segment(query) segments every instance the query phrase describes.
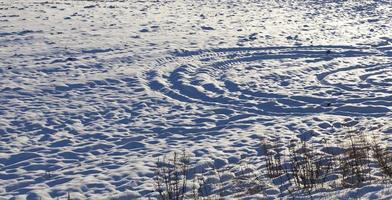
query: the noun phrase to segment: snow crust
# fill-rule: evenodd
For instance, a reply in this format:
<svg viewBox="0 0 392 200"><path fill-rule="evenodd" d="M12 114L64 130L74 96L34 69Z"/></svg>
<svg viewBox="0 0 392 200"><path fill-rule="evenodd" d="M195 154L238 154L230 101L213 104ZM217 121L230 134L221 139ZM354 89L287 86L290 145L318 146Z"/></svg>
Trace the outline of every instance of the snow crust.
<svg viewBox="0 0 392 200"><path fill-rule="evenodd" d="M148 196L154 188L152 180L156 159L173 151L187 150L199 162L217 162L228 166L243 158L255 164L260 163L259 144L262 139L279 141L282 146L292 139L299 139L318 144L325 140L335 140L345 132L344 124L351 124L352 128L376 127L385 142L391 142L392 78L392 5L389 1L252 1L192 1L188 0L164 1L95 1L35 0L24 1L4 0L0 4L0 199L53 199L71 194L73 199L134 199ZM386 199L392 197L389 185L372 185L320 195L320 197Z"/></svg>

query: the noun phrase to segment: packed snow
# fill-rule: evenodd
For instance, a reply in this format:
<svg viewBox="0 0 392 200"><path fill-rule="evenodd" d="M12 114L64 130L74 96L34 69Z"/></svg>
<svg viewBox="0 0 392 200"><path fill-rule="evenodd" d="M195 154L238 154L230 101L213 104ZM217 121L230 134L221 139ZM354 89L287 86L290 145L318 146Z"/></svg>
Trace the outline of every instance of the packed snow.
<svg viewBox="0 0 392 200"><path fill-rule="evenodd" d="M185 150L198 162L211 162L221 166L232 165L244 160L254 164L260 163L260 141L264 139L278 141L281 146L296 138L317 145L325 141L335 142L344 134L347 126L356 129L366 128L373 130L386 142L391 142L392 80L392 3L388 1L342 1L338 0L274 1L243 0L239 1L143 0L103 1L47 0L1 0L0 8L0 199L65 199L69 193L73 199L146 198L153 195L154 185L153 179L156 159L175 151ZM389 185L377 184L320 194L319 198L392 198L392 191Z"/></svg>

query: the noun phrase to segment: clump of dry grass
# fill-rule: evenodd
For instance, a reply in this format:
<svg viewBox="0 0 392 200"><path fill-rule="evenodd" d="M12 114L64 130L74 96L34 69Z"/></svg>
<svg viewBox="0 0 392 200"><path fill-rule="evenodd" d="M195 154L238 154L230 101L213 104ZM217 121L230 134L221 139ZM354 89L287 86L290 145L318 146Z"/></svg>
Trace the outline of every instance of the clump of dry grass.
<svg viewBox="0 0 392 200"><path fill-rule="evenodd" d="M263 150L265 154L264 159L266 164L265 164L267 171L267 176L271 178L274 178L280 176L284 173L282 159L282 155L275 150L277 146L271 143L267 143L266 141L263 141L261 145Z"/></svg>
<svg viewBox="0 0 392 200"><path fill-rule="evenodd" d="M324 153L316 152L315 148L309 145L305 142L301 142L301 145L291 145L289 149L289 158L288 162L290 177L292 177L296 189L301 190L312 190L323 186L325 182L327 177L331 171L333 167L333 163L331 157Z"/></svg>
<svg viewBox="0 0 392 200"><path fill-rule="evenodd" d="M347 147L345 147L345 152L339 158L340 167L342 176L341 182L343 187L353 187L358 186L368 180L370 180L371 174L371 170L370 165L371 161L370 156L371 154L370 149L371 151L370 145L366 138L362 133L358 132L359 133L353 133L348 135L349 142Z"/></svg>
<svg viewBox="0 0 392 200"><path fill-rule="evenodd" d="M189 158L184 151L181 155L174 153L172 158L166 158L165 156L161 162L158 158L155 179L156 189L159 194L160 198L164 200L181 200L185 199L187 190L189 174L190 173L189 169L190 165Z"/></svg>
<svg viewBox="0 0 392 200"><path fill-rule="evenodd" d="M373 157L377 163L383 175L383 177L384 181L390 179L388 180L392 180L392 154L391 150L381 144L381 142L374 139L371 146L373 153Z"/></svg>

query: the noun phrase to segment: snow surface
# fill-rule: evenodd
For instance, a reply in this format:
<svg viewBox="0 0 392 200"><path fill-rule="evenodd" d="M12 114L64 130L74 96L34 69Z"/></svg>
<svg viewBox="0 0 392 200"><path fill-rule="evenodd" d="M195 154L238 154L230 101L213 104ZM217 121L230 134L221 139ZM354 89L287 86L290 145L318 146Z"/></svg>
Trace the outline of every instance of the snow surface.
<svg viewBox="0 0 392 200"><path fill-rule="evenodd" d="M259 143L261 139L278 140L282 145L295 138L318 144L323 140L334 140L344 133L343 125L377 127L386 142L390 142L392 99L392 3L388 1L319 1L315 0L297 1L201 1L181 0L141 1L1 0L0 8L0 199L44 199L65 198L69 191L75 199L106 199L112 197L127 197L131 199L149 195L153 189L152 177L156 159L173 151L184 149L199 161L208 161L228 165L250 157L255 164L259 162ZM369 199L392 197L390 187L382 185L369 186L332 192L327 196L344 199L361 197Z"/></svg>

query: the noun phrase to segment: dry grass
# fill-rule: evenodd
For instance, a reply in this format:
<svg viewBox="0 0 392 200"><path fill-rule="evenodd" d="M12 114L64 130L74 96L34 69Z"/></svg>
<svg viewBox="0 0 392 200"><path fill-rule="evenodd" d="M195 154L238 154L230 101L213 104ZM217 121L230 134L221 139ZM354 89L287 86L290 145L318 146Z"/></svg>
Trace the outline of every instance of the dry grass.
<svg viewBox="0 0 392 200"><path fill-rule="evenodd" d="M392 180L392 154L391 150L381 144L381 142L374 139L371 146L373 153L373 157L377 163L383 175L383 179L384 181L388 180Z"/></svg>
<svg viewBox="0 0 392 200"><path fill-rule="evenodd" d="M355 187L369 180L371 176L371 171L370 164L372 161L370 156L371 154L371 149L370 145L365 136L361 133L351 133L348 137L349 141L348 145L345 149L345 152L339 158L340 167L342 176L341 182L343 187Z"/></svg>
<svg viewBox="0 0 392 200"><path fill-rule="evenodd" d="M289 153L289 167L288 171L293 180L295 188L298 190L312 190L323 186L326 181L327 176L330 174L333 168L333 159L325 153L321 153L317 152L313 146L309 146L306 142L302 142L298 147L295 145L291 145Z"/></svg>
<svg viewBox="0 0 392 200"><path fill-rule="evenodd" d="M184 152L180 156L178 153L174 153L172 158L168 158L164 157L162 161L158 160L157 162L157 166L155 179L156 189L158 192L161 199L166 200L181 200L185 199L185 195L187 191L188 180L189 174L189 158Z"/></svg>
<svg viewBox="0 0 392 200"><path fill-rule="evenodd" d="M156 184L156 189L161 199L172 199L176 200L189 199L201 200L218 199L225 197L234 197L247 196L255 194L263 194L270 184L279 188L281 196L290 195L302 191L309 195L318 190L334 190L357 187L366 184L383 182L392 180L392 151L378 140L370 141L364 133L359 131L348 131L343 143L336 142L333 147L342 150L331 154L319 150L329 146L325 143L317 148L306 142L291 142L288 146L279 148L277 141L262 141L260 147L264 153L261 160L265 163L256 164L259 168L253 171L246 163L231 165L217 170L213 165L198 172L189 170L195 168L190 165L190 157L184 153L180 156L175 153L171 159L166 158L157 163ZM224 178L226 174L232 174L231 179ZM283 149L288 149L285 153L279 152Z"/></svg>

